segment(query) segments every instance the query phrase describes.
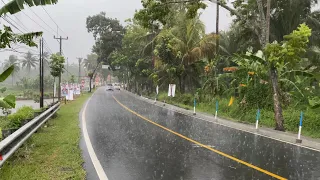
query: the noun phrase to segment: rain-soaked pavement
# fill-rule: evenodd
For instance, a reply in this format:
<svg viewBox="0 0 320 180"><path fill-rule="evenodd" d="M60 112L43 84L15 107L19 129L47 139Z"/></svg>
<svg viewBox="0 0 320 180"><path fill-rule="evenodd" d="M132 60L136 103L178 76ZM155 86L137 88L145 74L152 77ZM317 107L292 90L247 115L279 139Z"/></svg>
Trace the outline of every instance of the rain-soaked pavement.
<svg viewBox="0 0 320 180"><path fill-rule="evenodd" d="M109 180L195 180L223 180L278 179L268 174L270 172L286 179L309 180L320 180L320 152L277 141L267 138L233 129L184 115L153 105L135 98L128 94L120 91L108 92L100 87L95 93L89 102L86 111L86 122L89 136L95 152ZM180 137L141 118L124 108L115 100L113 96L121 103L133 111L157 123L182 135L229 155L260 168L260 171L204 148L190 141ZM85 166L88 172L88 179L98 179L90 160L86 159Z"/></svg>

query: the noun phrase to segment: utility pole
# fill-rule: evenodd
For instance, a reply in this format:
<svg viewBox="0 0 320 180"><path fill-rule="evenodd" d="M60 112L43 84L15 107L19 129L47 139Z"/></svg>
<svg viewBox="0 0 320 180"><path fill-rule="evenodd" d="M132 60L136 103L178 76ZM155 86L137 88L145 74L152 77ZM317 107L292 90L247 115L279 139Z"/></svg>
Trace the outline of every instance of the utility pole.
<svg viewBox="0 0 320 180"><path fill-rule="evenodd" d="M59 76L58 89L58 100L61 101L61 72ZM60 54L62 57L62 40L68 40L68 36L67 38L62 38L61 36L58 38L56 38L54 35L54 39L58 39L59 39L60 47Z"/></svg>
<svg viewBox="0 0 320 180"><path fill-rule="evenodd" d="M81 78L80 80L81 74L81 68L82 58L78 58L79 68L78 81L79 85L81 82Z"/></svg>
<svg viewBox="0 0 320 180"><path fill-rule="evenodd" d="M43 80L44 73L43 70L44 70L43 67L43 38L41 38L40 41L40 56L39 54L40 60L39 58L40 62L39 64L40 78L40 108L43 108L44 103L43 100L43 85L44 87Z"/></svg>

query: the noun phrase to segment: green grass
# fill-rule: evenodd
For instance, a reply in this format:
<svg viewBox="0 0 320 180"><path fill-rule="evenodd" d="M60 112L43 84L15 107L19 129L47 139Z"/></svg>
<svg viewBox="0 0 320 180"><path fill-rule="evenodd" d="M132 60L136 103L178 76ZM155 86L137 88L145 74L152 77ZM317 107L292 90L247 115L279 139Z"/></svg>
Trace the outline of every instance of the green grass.
<svg viewBox="0 0 320 180"><path fill-rule="evenodd" d="M256 115L257 109L250 109L244 110L238 107L239 102L236 99L232 106L228 107L229 99L223 98L219 98L219 105L218 116L230 120L240 122L248 124L254 124L256 120ZM320 114L318 113L319 109L312 109L308 108L310 109L304 110L304 119L303 124L302 135L311 137L316 138L320 138ZM285 126L286 130L292 132L297 133L299 123L300 109L292 107L289 107L283 110L283 114L285 121ZM173 98L169 98L166 93L160 93L157 100L161 101L166 100L166 102L188 110L193 109L193 101L192 96L186 95L186 94L182 96L178 94ZM273 110L261 109L261 116L259 124L260 125L265 127L274 128L275 126L274 114ZM215 114L215 100L212 102L205 102L197 103L196 111L200 112L204 112L213 115ZM148 97L154 98L156 94L152 94Z"/></svg>
<svg viewBox="0 0 320 180"><path fill-rule="evenodd" d="M10 158L0 170L0 179L13 180L24 179L28 180L29 179L49 180L56 179L85 179L85 172L82 166L83 162L79 145L80 137L80 132L78 115L84 103L91 94L85 94L74 101L62 106L58 112L58 116L54 119L50 119L47 124L43 127L35 134L16 152L12 158Z"/></svg>

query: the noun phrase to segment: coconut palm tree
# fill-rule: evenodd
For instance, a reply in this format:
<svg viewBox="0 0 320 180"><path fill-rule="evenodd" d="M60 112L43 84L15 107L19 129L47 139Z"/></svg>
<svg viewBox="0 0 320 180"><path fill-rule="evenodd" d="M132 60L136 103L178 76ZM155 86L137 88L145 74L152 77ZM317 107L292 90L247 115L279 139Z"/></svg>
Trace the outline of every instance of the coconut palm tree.
<svg viewBox="0 0 320 180"><path fill-rule="evenodd" d="M13 85L14 79L17 74L20 70L19 60L18 60L17 56L13 55L10 55L8 59L4 62L4 69L6 69L13 65L14 65L14 70L11 74L12 80L12 87Z"/></svg>
<svg viewBox="0 0 320 180"><path fill-rule="evenodd" d="M43 55L43 62L44 70L46 71L50 69L49 64L50 56L49 52L44 52Z"/></svg>
<svg viewBox="0 0 320 180"><path fill-rule="evenodd" d="M21 60L22 65L23 69L25 66L27 70L30 74L31 69L36 67L37 63L38 65L38 61L35 57L31 52L27 52L27 54L23 57L25 58Z"/></svg>
<svg viewBox="0 0 320 180"><path fill-rule="evenodd" d="M191 90L190 88L197 86L197 81L199 84L199 79L194 77L199 77L199 70L202 70L204 68L200 68L198 63L203 57L207 57L210 59L214 58L216 47L216 34L205 34L205 27L203 23L198 16L192 19L187 18L186 13L180 13L175 16L176 24L171 28L165 28L158 34L156 38L158 44L164 44L164 46L168 46L161 49L171 49L171 54L166 55L160 59L157 59L157 61L161 61L162 67L163 72L160 74L166 74L165 71L174 73L174 76L170 75L171 78L175 77L178 79L181 92L184 92L185 84ZM173 60L168 61L170 56ZM171 69L170 71L167 69Z"/></svg>

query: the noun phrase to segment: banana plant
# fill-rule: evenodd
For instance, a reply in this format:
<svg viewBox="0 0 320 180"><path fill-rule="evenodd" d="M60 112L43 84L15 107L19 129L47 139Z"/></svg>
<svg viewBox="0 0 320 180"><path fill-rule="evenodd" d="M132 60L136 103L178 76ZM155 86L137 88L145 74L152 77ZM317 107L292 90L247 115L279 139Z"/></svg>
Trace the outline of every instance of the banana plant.
<svg viewBox="0 0 320 180"><path fill-rule="evenodd" d="M31 47L37 46L37 44L32 40L35 38L42 36L43 32L30 32L22 34L17 34L12 31L11 27L7 26L3 26L2 30L0 30L0 37L1 35L0 44L0 48L11 48L10 44L13 43L20 43L25 44ZM28 7L35 6L53 4L57 3L58 0L11 0L11 1L7 3L3 6L0 9L0 16L4 16L8 13L13 14L17 13L23 10L25 5L30 6Z"/></svg>
<svg viewBox="0 0 320 180"><path fill-rule="evenodd" d="M59 1L57 0L12 0L6 4L2 7L0 9L0 16L1 16L7 13L14 14L19 12L23 10L25 5L30 6L28 7L37 6L42 6L46 5L55 4Z"/></svg>
<svg viewBox="0 0 320 180"><path fill-rule="evenodd" d="M7 95L6 97L2 98L0 98L0 108L3 109L15 108L16 103L15 102L16 99L14 95ZM14 65L11 66L3 72L0 76L0 82L2 82L6 80L14 70Z"/></svg>

